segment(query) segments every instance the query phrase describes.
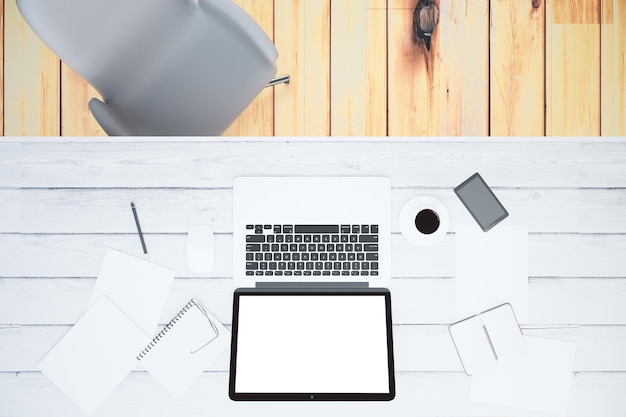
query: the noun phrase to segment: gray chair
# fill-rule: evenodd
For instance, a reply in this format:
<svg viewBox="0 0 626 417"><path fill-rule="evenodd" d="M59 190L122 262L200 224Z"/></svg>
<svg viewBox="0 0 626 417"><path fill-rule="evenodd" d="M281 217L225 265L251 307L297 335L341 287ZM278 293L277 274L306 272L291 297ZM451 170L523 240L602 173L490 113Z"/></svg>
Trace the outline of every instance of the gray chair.
<svg viewBox="0 0 626 417"><path fill-rule="evenodd" d="M91 84L101 95L105 102L92 98L88 107L108 135L147 136L167 135L172 136L214 136L222 134L271 80L276 72L277 51L271 41L254 20L230 0L16 0L19 10L37 35L68 65Z"/></svg>

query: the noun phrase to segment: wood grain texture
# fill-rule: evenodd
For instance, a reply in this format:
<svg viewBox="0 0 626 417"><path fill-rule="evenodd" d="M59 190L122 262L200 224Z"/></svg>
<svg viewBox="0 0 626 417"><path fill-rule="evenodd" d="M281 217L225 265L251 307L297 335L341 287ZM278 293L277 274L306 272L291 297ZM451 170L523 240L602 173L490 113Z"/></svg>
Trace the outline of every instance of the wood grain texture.
<svg viewBox="0 0 626 417"><path fill-rule="evenodd" d="M265 88L223 134L223 136L273 136L274 132L274 88L281 88L282 86L271 88ZM274 10L273 1L261 0L234 0L264 31L273 42L274 35Z"/></svg>
<svg viewBox="0 0 626 417"><path fill-rule="evenodd" d="M574 368L574 372L597 371L626 371L626 360L622 353L626 347L626 326L621 325L613 326L566 326L544 327L526 326L522 329L526 335L574 342L577 343L577 353ZM406 372L462 372L462 366L450 341L447 325L394 325L393 330L395 346L394 355L394 364L396 369ZM70 329L70 325L52 325L36 326L12 326L0 327L0 345L6 348L0 357L0 372L38 372L37 361ZM225 372L229 370L229 355L222 355L217 361L207 365L206 370L211 371ZM416 355L415 350L419 350L420 354Z"/></svg>
<svg viewBox="0 0 626 417"><path fill-rule="evenodd" d="M565 135L572 136L595 136L600 134L600 21L599 13L600 7L599 0L574 0L572 1L548 1L546 12L546 135L551 136Z"/></svg>
<svg viewBox="0 0 626 417"><path fill-rule="evenodd" d="M478 169L510 212L509 224L529 224L529 319L521 325L527 335L577 342L568 416L623 416L626 412L623 394L626 388L626 280L626 215L623 209L626 198L626 142L612 139L581 141L545 139L398 140L386 138L375 141L328 140L317 138L278 140L117 140L88 139L0 141L0 383L0 415L83 415L37 368L36 364L83 314L94 287L106 246L139 256L141 249L127 202L132 198L138 206L152 260L178 271L159 321L164 324L192 297L197 298L222 322L229 325L232 319L232 178L241 175L291 174L388 175L392 182L392 217L396 219L403 204L414 195L434 195L447 206L453 221L450 232L438 246L427 249L413 247L401 235L396 221L392 221L392 307L397 398L386 403L309 403L306 407L293 403L235 403L227 398L228 350L203 373L181 400L175 400L139 366L112 394L93 416L156 415L311 415L408 416L447 415L461 417L549 417L535 412L516 411L468 401L471 379L462 372L446 326L455 319L454 240L457 225L474 222L453 193L452 187ZM186 232L195 224L210 224L216 232L215 268L208 274L195 274L186 268Z"/></svg>
<svg viewBox="0 0 626 417"><path fill-rule="evenodd" d="M107 416L134 417L139 409L146 415L160 416L173 415L226 415L285 416L296 413L300 416L356 415L366 417L378 417L382 415L404 416L428 416L437 415L479 417L513 415L517 417L542 417L547 415L528 411L507 412L506 408L482 405L467 400L471 378L463 373L429 372L422 373L398 372L396 380L397 396L392 402L311 402L304 406L300 403L270 402L233 402L227 398L228 372L205 372L181 399L174 399L146 372L132 372L92 416L98 417ZM0 377L0 401L5 405L6 415L49 415L51 410L58 411L59 415L70 417L85 416L67 397L59 395L59 390L41 373L2 373ZM626 389L626 374L617 372L613 374L591 373L579 373L572 376L571 401L567 415L575 417L598 415L609 417L622 417L626 412L626 407L620 396Z"/></svg>
<svg viewBox="0 0 626 417"><path fill-rule="evenodd" d="M4 0L0 0L0 136L4 136L4 31L5 33L4 25L5 21L4 4Z"/></svg>
<svg viewBox="0 0 626 417"><path fill-rule="evenodd" d="M109 189L103 188L37 189L0 189L0 205L3 209L0 219L0 233L50 233L54 234L77 233L135 233L135 223L127 217L128 201L132 200L142 208L142 223L152 233L185 233L193 224L209 224L217 233L228 233L232 223L232 200L230 188L211 189L157 188ZM626 234L626 190L597 188L575 189L539 188L527 189L498 187L493 190L510 213L509 222L519 224L529 224L529 233L578 233ZM435 197L446 206L451 217L468 224L472 220L461 203L450 190L424 187L419 189L393 188L391 202L392 218L397 219L403 204L418 193ZM400 233L396 220L391 223L393 232ZM450 232L456 231L456 222L450 225ZM562 205L569 208L563 212Z"/></svg>
<svg viewBox="0 0 626 417"><path fill-rule="evenodd" d="M4 81L4 134L8 136L44 136L49 135L56 136L60 135L60 61L39 39L26 23L19 12L15 1L5 1Z"/></svg>
<svg viewBox="0 0 626 417"><path fill-rule="evenodd" d="M89 100L95 97L101 100L100 94L79 75L64 63L62 63L61 72L61 136L106 136L106 134L100 126L89 110L88 105Z"/></svg>
<svg viewBox="0 0 626 417"><path fill-rule="evenodd" d="M544 81L545 74L544 31L545 1L540 3L539 8L534 9L530 1L491 0L490 51L490 134L496 136L544 136L545 108Z"/></svg>
<svg viewBox="0 0 626 417"><path fill-rule="evenodd" d="M489 102L488 73L489 17L488 6L484 1L460 0L440 3L439 23L433 33L431 50L427 52L422 42L414 39L412 33L412 19L415 0L389 0L389 40L388 44L389 64L388 84L389 110L388 132L390 136L456 136L460 135L486 136L489 131Z"/></svg>
<svg viewBox="0 0 626 417"><path fill-rule="evenodd" d="M386 65L387 28L386 15L386 0L359 0L357 1L336 1L331 3L331 65L330 82L332 87L330 96L331 122L331 136L377 136L386 135L387 106L386 101L387 88Z"/></svg>
<svg viewBox="0 0 626 417"><path fill-rule="evenodd" d="M604 136L626 136L626 3L622 0L602 0L601 33L601 133Z"/></svg>
<svg viewBox="0 0 626 417"><path fill-rule="evenodd" d="M103 253L102 248L111 247L140 256L136 233L119 235L99 234L65 235L50 234L17 236L8 234L3 237L0 270L0 277L16 278L90 277L96 276ZM529 276L535 278L554 277L599 279L619 279L626 276L626 263L619 257L626 249L623 235L585 235L577 236L554 234L530 234L529 239ZM406 242L400 234L393 234L392 239L392 278L450 278L454 276L454 235L449 233L437 247L423 250L417 255L413 246ZM186 264L186 233L170 234L153 233L149 236L151 258L157 262L177 270L180 277L199 277L203 275L190 272ZM232 237L228 234L218 234L216 238L216 252L219 258L209 276L217 278L232 277Z"/></svg>
<svg viewBox="0 0 626 417"><path fill-rule="evenodd" d="M112 147L110 141L89 142L77 140L70 144L60 141L48 144L37 141L25 142L11 153L12 144L0 145L0 165L16 166L15 160L21 161L20 182L25 187L230 187L236 175L254 175L262 171L266 175L382 175L390 177L394 187L416 187L416 183L433 187L454 187L478 170L491 187L626 187L626 143L610 141L573 142L569 140L495 141L491 139L466 141L420 140L356 141L334 141L305 138L301 140L246 141L212 140L205 141L133 142L117 140ZM0 186L11 186L10 178L0 177ZM153 168L156 164L160 168L157 176ZM314 155L324 155L323 163Z"/></svg>
<svg viewBox="0 0 626 417"><path fill-rule="evenodd" d="M279 74L291 74L291 84L275 89L275 135L280 136L326 136L330 134L330 0L275 0L275 45L279 52L277 64Z"/></svg>

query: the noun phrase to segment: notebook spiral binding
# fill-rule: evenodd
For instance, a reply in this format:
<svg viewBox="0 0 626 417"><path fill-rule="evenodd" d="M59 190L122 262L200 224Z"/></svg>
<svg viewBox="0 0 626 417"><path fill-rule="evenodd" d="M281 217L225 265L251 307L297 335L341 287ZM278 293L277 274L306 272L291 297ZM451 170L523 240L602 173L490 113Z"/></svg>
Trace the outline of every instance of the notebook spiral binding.
<svg viewBox="0 0 626 417"><path fill-rule="evenodd" d="M197 305L197 301L195 299L191 299L180 311L152 340L141 352L137 357L137 360L140 360L147 355L150 351L169 331L184 315L188 310Z"/></svg>

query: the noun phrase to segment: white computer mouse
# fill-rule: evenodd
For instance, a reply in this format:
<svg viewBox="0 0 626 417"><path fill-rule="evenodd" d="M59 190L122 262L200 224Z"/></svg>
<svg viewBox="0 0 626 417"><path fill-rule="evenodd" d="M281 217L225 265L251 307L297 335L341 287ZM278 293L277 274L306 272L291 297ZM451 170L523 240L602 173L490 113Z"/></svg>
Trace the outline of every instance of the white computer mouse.
<svg viewBox="0 0 626 417"><path fill-rule="evenodd" d="M212 269L214 261L214 234L212 228L208 226L200 225L202 226L195 226L189 230L187 238L187 259L189 269L194 272L208 272Z"/></svg>

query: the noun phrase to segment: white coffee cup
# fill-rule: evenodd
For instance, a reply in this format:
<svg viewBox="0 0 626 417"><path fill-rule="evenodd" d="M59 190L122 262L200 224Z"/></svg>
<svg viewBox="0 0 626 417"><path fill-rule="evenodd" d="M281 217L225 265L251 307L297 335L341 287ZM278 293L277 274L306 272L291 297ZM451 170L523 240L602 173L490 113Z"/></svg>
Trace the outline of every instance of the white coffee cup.
<svg viewBox="0 0 626 417"><path fill-rule="evenodd" d="M404 237L412 244L423 247L432 246L440 242L445 236L449 228L449 217L447 209L440 201L433 197L429 196L418 196L405 203L401 210L399 218L399 227Z"/></svg>

